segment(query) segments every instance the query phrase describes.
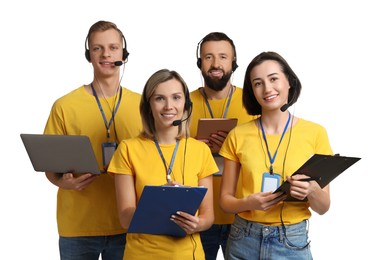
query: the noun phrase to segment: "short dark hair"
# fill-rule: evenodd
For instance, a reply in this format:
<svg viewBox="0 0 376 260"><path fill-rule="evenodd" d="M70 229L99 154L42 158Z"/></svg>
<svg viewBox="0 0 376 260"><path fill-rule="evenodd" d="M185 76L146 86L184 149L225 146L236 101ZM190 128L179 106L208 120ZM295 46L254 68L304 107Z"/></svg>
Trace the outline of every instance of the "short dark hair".
<svg viewBox="0 0 376 260"><path fill-rule="evenodd" d="M243 92L242 96L243 104L247 111L251 115L261 115L261 106L256 99L252 88L252 84L250 76L252 70L255 66L259 65L265 61L272 60L278 62L281 67L282 71L285 75L289 82L290 86L288 97L288 101L289 105L293 104L297 101L301 91L302 87L300 80L284 58L276 52L268 51L270 52L263 52L258 55L251 61L246 70L245 75L243 87Z"/></svg>

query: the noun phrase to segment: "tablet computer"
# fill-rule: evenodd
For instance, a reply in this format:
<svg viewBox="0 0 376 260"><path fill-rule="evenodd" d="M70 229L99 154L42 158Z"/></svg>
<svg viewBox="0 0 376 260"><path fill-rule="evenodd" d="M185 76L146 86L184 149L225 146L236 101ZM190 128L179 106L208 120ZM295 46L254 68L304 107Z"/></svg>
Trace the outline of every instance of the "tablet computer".
<svg viewBox="0 0 376 260"><path fill-rule="evenodd" d="M69 172L76 173L87 173L100 174L101 172L98 165L90 140L88 136L74 135L57 135L35 134L20 134L22 140L28 155L35 171L40 172L50 172L65 173Z"/></svg>
<svg viewBox="0 0 376 260"><path fill-rule="evenodd" d="M195 137L198 139L207 139L209 138L211 134L217 133L219 131L228 132L234 128L237 124L238 119L236 118L200 118L198 122L197 136Z"/></svg>
<svg viewBox="0 0 376 260"><path fill-rule="evenodd" d="M197 132L196 139L209 139L211 135L220 131L227 132L228 132L234 128L237 124L238 120L237 118L200 118L198 122L198 127ZM213 148L211 149L213 153L217 153L220 149L217 145L213 144Z"/></svg>

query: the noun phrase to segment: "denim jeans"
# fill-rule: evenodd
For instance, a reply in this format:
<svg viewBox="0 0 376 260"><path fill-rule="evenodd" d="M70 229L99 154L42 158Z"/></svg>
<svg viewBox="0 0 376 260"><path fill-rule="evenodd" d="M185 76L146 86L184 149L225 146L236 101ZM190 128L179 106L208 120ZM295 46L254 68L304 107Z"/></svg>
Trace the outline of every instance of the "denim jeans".
<svg viewBox="0 0 376 260"><path fill-rule="evenodd" d="M221 225L213 224L210 229L206 230L207 231L200 232L200 236L203 247L205 254L205 259L208 260L214 260L217 258L217 254L220 247L222 248L223 255L225 255L225 252L227 240L230 230L231 226L232 225L228 224Z"/></svg>
<svg viewBox="0 0 376 260"><path fill-rule="evenodd" d="M62 237L60 236L59 240L60 260L98 260L100 255L103 260L122 260L125 248L126 238L126 234L119 234L121 235L103 236L94 236L72 237Z"/></svg>
<svg viewBox="0 0 376 260"><path fill-rule="evenodd" d="M308 237L307 220L297 224L281 226L267 226L248 221L237 216L236 217L234 223L232 224L227 246L225 258L226 260L241 259L259 259L272 260L291 259L301 260L305 259L310 260L312 259Z"/></svg>

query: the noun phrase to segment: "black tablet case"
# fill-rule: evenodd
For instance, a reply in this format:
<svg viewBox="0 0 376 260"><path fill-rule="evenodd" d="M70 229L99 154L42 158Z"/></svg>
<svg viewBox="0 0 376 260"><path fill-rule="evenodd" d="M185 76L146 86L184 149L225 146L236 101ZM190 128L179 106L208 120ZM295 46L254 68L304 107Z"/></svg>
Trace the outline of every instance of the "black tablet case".
<svg viewBox="0 0 376 260"><path fill-rule="evenodd" d="M343 172L362 158L354 157L349 157L337 155L327 155L315 154L303 164L293 175L302 174L315 178L317 182L320 186L322 188L329 184L333 180ZM285 181L282 184L274 193L281 191L288 195L285 201L299 201L289 195L290 186L289 182Z"/></svg>

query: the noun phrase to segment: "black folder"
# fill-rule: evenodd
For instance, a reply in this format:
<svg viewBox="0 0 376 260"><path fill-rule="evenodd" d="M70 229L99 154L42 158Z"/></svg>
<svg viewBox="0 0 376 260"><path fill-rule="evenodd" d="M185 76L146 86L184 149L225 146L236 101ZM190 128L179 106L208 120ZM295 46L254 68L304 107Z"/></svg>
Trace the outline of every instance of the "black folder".
<svg viewBox="0 0 376 260"><path fill-rule="evenodd" d="M176 214L177 211L182 211L190 214L195 215L208 189L204 187L168 186L154 186L146 185L144 188L140 198L128 229L128 233L136 233L160 235L168 235L176 237L182 237L187 236L183 229L182 229L170 219L171 215Z"/></svg>
<svg viewBox="0 0 376 260"><path fill-rule="evenodd" d="M320 186L322 188L329 184L333 180L343 172L362 158L355 157L349 157L337 155L327 155L315 154L307 160L293 175L299 174L303 174L308 176L314 179ZM301 201L294 198L289 195L290 183L286 181L284 181L281 186L274 191L274 193L281 191L288 195L285 201Z"/></svg>

